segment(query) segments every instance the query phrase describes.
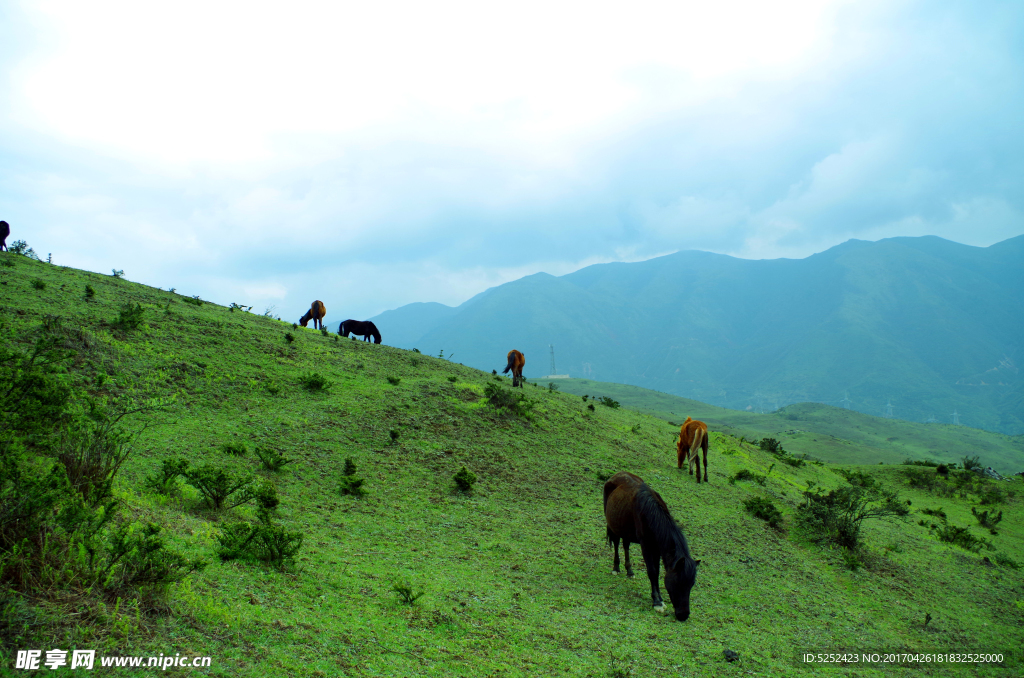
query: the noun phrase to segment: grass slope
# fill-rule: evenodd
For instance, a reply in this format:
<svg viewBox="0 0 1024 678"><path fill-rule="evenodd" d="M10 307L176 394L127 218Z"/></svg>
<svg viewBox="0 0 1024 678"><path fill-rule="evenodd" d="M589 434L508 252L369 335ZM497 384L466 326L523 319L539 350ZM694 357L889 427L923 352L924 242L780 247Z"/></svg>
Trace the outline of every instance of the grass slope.
<svg viewBox="0 0 1024 678"><path fill-rule="evenodd" d="M168 609L142 614L125 601L97 601L81 591L40 601L35 638L0 649L3 671L13 666L13 652L24 647L96 648L104 653L211 655L210 676L448 676L845 675L851 667L830 670L793 663L801 650L1002 652L1004 665L970 668L972 675L1020 675L1024 630L1024 576L938 541L915 522L866 524L867 565L851 572L838 552L810 543L791 520L808 480L830 489L847 483L831 466L776 467L774 458L717 430L712 433L710 484L699 484L675 468L674 427L645 413L597 406L593 412L575 395L528 386L524 393L536 402L529 420L501 413L481 399L494 376L447 361L394 348L344 340L207 303L196 307L178 295L94 274L8 256L14 267L0 266L0 319L4 340L16 343L49 313L89 333L70 375L96 398L174 397L164 412L135 418L149 423L115 488L136 520L163 524L178 549L210 559L209 568L172 589ZM664 496L702 563L686 624L651 611L647 580L611 576L611 552L604 539L600 474L634 471ZM279 488L281 523L306 534L295 571L215 558L216 536L229 521L252 513L247 507L214 514L187 485L170 498L143 490L142 479L168 457L181 455L261 474ZM954 524L971 526L971 499L941 499L906 487L899 467L860 467L905 494L915 509L941 505ZM1000 555L1024 562L1019 480L1018 497L1000 507L1007 514L994 541ZM277 473L259 471L252 457L225 456L219 446L240 441L274 447L296 461ZM744 512L743 501L758 495L772 499L787 518L780 532ZM359 499L338 494L341 469L348 456L356 462L369 494ZM145 307L145 327L127 334L109 325L129 300ZM472 495L454 492L452 476L465 465L480 478ZM297 379L314 370L332 382L327 392L307 392ZM740 468L769 475L765 485L725 482ZM903 675L904 669L876 665L852 667L859 676ZM392 587L400 582L425 595L412 605L402 604ZM964 668L933 664L920 668L921 675L964 675ZM724 649L739 652L739 662L726 663ZM97 291L91 302L82 298L86 283Z"/></svg>
<svg viewBox="0 0 1024 678"><path fill-rule="evenodd" d="M930 459L942 462L958 462L965 456L978 456L984 465L993 467L1006 475L1024 470L1024 436L1010 436L968 427L942 424L923 424L873 416L816 403L797 403L766 414L733 410L639 387L584 379L564 379L556 381L559 388L572 394L611 397L623 405L669 421L680 423L688 416L705 421L714 429L748 439L775 437L793 454L806 454L834 463L873 464L880 463L897 464L906 459Z"/></svg>

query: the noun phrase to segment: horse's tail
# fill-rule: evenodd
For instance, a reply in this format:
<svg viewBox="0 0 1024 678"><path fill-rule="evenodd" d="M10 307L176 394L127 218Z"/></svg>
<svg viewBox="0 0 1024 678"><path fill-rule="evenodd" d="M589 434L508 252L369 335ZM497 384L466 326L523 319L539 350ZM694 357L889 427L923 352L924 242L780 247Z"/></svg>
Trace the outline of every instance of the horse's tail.
<svg viewBox="0 0 1024 678"><path fill-rule="evenodd" d="M508 360L507 364L502 373L505 374L509 372L514 366L515 358L515 353L510 352L508 356Z"/></svg>
<svg viewBox="0 0 1024 678"><path fill-rule="evenodd" d="M342 321L339 325L338 334L347 337L349 333L346 329L346 325L347 321Z"/></svg>
<svg viewBox="0 0 1024 678"><path fill-rule="evenodd" d="M693 440L691 444L689 454L690 458L696 457L703 443L705 435L705 429L700 426L695 426L694 431Z"/></svg>

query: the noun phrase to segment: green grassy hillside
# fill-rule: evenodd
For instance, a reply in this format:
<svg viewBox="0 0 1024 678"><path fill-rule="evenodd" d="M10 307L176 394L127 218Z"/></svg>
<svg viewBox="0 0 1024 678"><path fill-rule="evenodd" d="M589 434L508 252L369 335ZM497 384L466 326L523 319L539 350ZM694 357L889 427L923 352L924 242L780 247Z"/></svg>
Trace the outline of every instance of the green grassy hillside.
<svg viewBox="0 0 1024 678"><path fill-rule="evenodd" d="M1024 436L1010 436L968 427L943 424L923 424L873 416L817 403L797 403L766 414L726 409L697 401L634 386L581 379L561 379L556 382L560 389L577 395L608 396L626 406L666 420L680 423L688 416L704 421L713 429L739 437L755 440L765 437L774 437L782 442L786 450L798 455L806 454L833 463L864 464L898 464L907 459L957 463L965 456L978 456L981 462L1006 475L1024 470Z"/></svg>
<svg viewBox="0 0 1024 678"><path fill-rule="evenodd" d="M52 563L39 586L0 579L0 672L11 670L17 649L93 648L107 655L209 655L213 665L205 670L167 670L170 675L265 676L653 676L903 675L905 669L878 664L828 669L796 663L799 651L999 652L1001 665L925 665L921 675L1019 675L1024 667L1024 575L1012 565L1024 562L1023 482L1003 483L991 506L1005 512L996 536L978 526L971 513L985 488L950 496L908 486L903 466L793 466L718 430L712 433L710 483L699 484L675 467L675 427L651 415L584 402L578 395L526 386L533 409L522 416L490 405L483 396L488 386L509 381L447 361L391 347L344 340L208 303L198 306L178 295L99 275L0 254L0 309L0 338L8 355L29 353L34 338L53 332L77 354L50 375L73 389L83 418L147 403L161 407L124 417L122 425L142 430L113 487L123 507L117 520L160 525L169 547L209 564L157 597L145 590L112 595L103 583L88 589L74 576L84 561ZM702 562L685 624L651 611L647 578L613 577L601 510L602 477L621 469L635 472L661 493ZM294 563L281 570L245 559L220 561L218 541L236 521L257 519L251 505L218 511L205 507L196 489L180 481L164 495L144 483L170 457L260 476L278 489L277 525L305 536ZM911 500L908 520L865 522L862 548L853 553L816 543L795 520L809 482L825 489L850 487L840 471L856 471ZM923 521L940 520L920 510L942 508L950 523L991 541L994 549L976 553L941 542ZM37 431L23 439L42 478L62 443ZM759 497L775 503L785 518L777 531L745 510L743 502ZM346 458L353 459L367 495L357 498L339 492ZM294 461L277 472L261 470L252 451L271 447ZM471 495L456 491L452 477L464 466L479 478ZM116 321L127 303L142 305L142 325ZM765 477L764 483L727 480L742 469ZM423 595L410 605L401 601L396 583ZM9 551L0 553L0 577L18 563ZM317 374L330 382L326 391L304 388ZM13 486L3 480L0 510L11 503ZM238 457L223 450L242 442L249 452ZM740 654L731 664L722 655L727 648Z"/></svg>

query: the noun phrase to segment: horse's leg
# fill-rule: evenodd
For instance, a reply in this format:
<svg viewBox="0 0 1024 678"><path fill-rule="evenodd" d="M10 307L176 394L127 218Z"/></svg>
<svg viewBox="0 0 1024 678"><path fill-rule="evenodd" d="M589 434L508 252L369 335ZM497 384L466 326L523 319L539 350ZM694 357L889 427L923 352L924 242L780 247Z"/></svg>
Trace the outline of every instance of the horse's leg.
<svg viewBox="0 0 1024 678"><path fill-rule="evenodd" d="M706 482L708 481L707 470L707 456L708 448L707 437L705 437L703 443L702 447L703 451L704 469L704 481Z"/></svg>
<svg viewBox="0 0 1024 678"><path fill-rule="evenodd" d="M619 574L620 572L619 546L620 538L614 535L611 537L614 548L614 554L612 574ZM628 552L628 542L627 544L627 554Z"/></svg>
<svg viewBox="0 0 1024 678"><path fill-rule="evenodd" d="M694 463L696 468L696 479L699 485L701 481L701 472L700 451L698 448L693 454Z"/></svg>
<svg viewBox="0 0 1024 678"><path fill-rule="evenodd" d="M634 575L631 565L629 550L630 543L628 540L624 540L624 548L625 562L627 577L632 578Z"/></svg>
<svg viewBox="0 0 1024 678"><path fill-rule="evenodd" d="M694 457L691 450L687 451L688 468L689 474L693 476Z"/></svg>
<svg viewBox="0 0 1024 678"><path fill-rule="evenodd" d="M655 611L664 613L666 610L660 591L659 581L660 573L660 560L659 555L653 547L649 547L643 542L641 542L642 551L646 566L647 572L651 585L652 604Z"/></svg>

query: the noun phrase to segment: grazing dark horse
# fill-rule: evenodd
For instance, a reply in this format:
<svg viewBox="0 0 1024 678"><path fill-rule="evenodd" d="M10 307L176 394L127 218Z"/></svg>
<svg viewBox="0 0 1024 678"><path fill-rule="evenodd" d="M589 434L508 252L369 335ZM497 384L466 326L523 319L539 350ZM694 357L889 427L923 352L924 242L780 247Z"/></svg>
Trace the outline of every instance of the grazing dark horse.
<svg viewBox="0 0 1024 678"><path fill-rule="evenodd" d="M604 487L604 508L609 543L614 546L613 574L619 574L619 540L623 539L627 576L633 577L629 554L629 543L640 542L651 586L652 603L657 612L666 612L659 588L660 559L665 564L665 587L672 603L677 620L684 621L689 617L690 591L694 584L699 560L692 559L685 537L674 521L665 503L659 494L650 488L636 474L620 472L609 478Z"/></svg>
<svg viewBox="0 0 1024 678"><path fill-rule="evenodd" d="M508 361L503 373L504 374L512 370L513 387L517 386L522 387L524 383L522 374L522 370L525 364L525 358L524 354L517 350L513 349L507 354Z"/></svg>
<svg viewBox="0 0 1024 678"><path fill-rule="evenodd" d="M680 435L677 441L677 468L682 469L684 457L687 461L690 475L693 475L693 468L696 464L697 476L697 482L700 483L701 477L699 451L703 450L704 475L703 480L708 482L707 469L708 435L706 423L688 417L680 429Z"/></svg>
<svg viewBox="0 0 1024 678"><path fill-rule="evenodd" d="M6 242L6 238L10 235L10 227L7 221L0 221L0 251L7 250Z"/></svg>
<svg viewBox="0 0 1024 678"><path fill-rule="evenodd" d="M322 319L326 314L326 308L322 301L316 300L311 305L310 310L300 318L299 322L303 327L307 327L309 320L313 320L315 329L323 328Z"/></svg>
<svg viewBox="0 0 1024 678"><path fill-rule="evenodd" d="M360 321L349 319L342 322L339 327L338 334L347 338L350 334L363 336L364 341L369 341L371 336L375 344L380 344L382 339L381 334L373 322L369 321Z"/></svg>

